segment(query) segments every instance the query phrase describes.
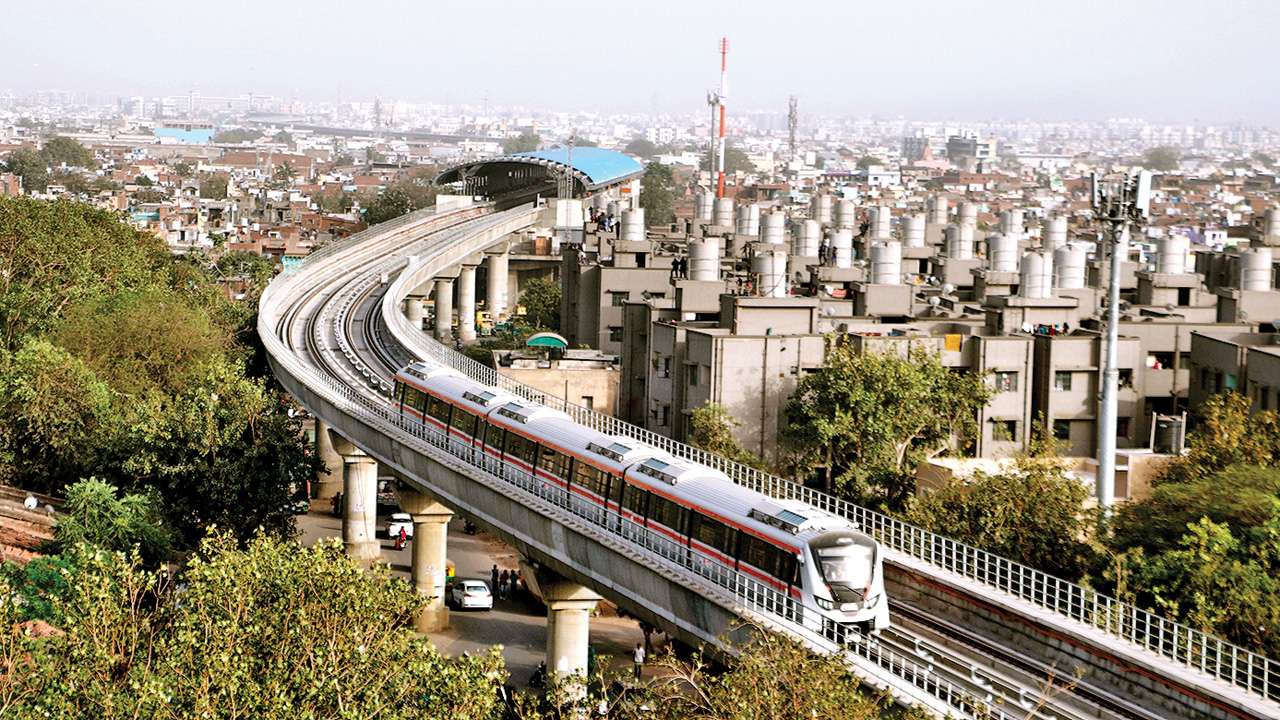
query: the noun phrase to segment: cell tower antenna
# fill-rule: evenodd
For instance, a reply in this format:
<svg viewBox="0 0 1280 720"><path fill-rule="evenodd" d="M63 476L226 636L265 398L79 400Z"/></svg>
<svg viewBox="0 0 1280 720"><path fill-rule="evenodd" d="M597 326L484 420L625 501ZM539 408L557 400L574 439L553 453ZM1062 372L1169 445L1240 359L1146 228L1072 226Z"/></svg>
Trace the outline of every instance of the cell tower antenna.
<svg viewBox="0 0 1280 720"><path fill-rule="evenodd" d="M727 81L727 62L728 42L727 37L722 37L720 43L721 65L720 85L718 93L719 125L718 133L717 182L716 198L724 198L725 174L726 117Z"/></svg>
<svg viewBox="0 0 1280 720"><path fill-rule="evenodd" d="M798 98L793 95L789 97L788 110L788 118L789 148L791 156L794 160L797 151L796 134L798 126Z"/></svg>

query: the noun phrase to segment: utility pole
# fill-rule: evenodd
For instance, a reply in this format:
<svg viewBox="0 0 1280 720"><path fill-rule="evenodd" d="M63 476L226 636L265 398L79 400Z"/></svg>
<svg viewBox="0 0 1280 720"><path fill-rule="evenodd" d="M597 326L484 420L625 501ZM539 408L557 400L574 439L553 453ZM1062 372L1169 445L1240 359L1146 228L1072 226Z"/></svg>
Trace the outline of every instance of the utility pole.
<svg viewBox="0 0 1280 720"><path fill-rule="evenodd" d="M566 168L561 177L558 196L562 199L569 199L573 197L573 187L574 183L573 172L573 152L576 139L576 131L572 131L567 142L567 153Z"/></svg>
<svg viewBox="0 0 1280 720"><path fill-rule="evenodd" d="M788 118L789 148L791 159L795 160L797 147L796 136L798 125L798 98L793 95L789 97L788 108Z"/></svg>
<svg viewBox="0 0 1280 720"><path fill-rule="evenodd" d="M1098 422L1096 495L1099 508L1108 513L1114 504L1115 483L1116 433L1118 409L1118 359L1119 289L1122 265L1127 256L1131 225L1140 224L1149 215L1151 172L1144 170L1137 170L1118 182L1110 183L1104 188L1096 174L1091 175L1091 193L1095 217L1103 228L1102 240L1110 252L1110 263L1103 379Z"/></svg>

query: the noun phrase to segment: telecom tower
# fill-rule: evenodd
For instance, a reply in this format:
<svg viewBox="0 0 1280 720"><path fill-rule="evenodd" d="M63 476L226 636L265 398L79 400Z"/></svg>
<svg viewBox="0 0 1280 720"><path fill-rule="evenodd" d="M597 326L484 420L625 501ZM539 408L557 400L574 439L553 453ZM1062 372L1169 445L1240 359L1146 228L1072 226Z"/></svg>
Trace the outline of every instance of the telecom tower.
<svg viewBox="0 0 1280 720"><path fill-rule="evenodd" d="M798 125L798 98L793 95L789 97L788 106L788 121L789 145L790 155L793 160L796 156L796 133Z"/></svg>

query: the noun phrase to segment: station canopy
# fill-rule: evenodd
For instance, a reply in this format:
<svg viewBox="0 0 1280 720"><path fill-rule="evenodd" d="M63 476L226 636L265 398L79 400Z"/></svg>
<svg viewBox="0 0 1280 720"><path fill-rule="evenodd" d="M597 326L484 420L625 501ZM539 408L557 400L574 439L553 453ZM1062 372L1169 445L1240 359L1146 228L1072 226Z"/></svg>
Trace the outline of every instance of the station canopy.
<svg viewBox="0 0 1280 720"><path fill-rule="evenodd" d="M635 159L621 152L594 147L574 147L570 164L569 149L561 147L552 149L495 156L466 162L448 168L437 176L436 184L466 183L469 193L493 195L523 186L556 181L568 169L575 180L575 190L585 194L639 177L643 172L643 166Z"/></svg>

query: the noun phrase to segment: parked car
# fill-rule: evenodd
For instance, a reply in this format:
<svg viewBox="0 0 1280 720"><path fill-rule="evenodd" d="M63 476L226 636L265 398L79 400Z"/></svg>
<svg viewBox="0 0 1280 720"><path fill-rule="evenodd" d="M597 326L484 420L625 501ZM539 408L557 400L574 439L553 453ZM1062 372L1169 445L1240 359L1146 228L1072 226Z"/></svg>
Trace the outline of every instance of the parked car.
<svg viewBox="0 0 1280 720"><path fill-rule="evenodd" d="M414 529L411 514L401 512L391 514L387 528L387 536L392 539L396 538L403 527L409 540L413 538Z"/></svg>
<svg viewBox="0 0 1280 720"><path fill-rule="evenodd" d="M456 580L450 587L448 598L454 606L461 610L470 609L482 609L491 610L493 606L493 597L486 582L476 579Z"/></svg>

